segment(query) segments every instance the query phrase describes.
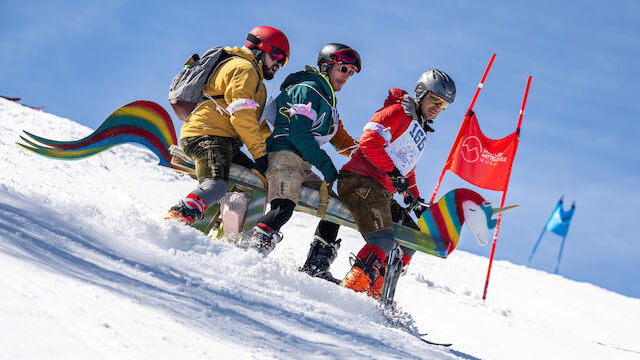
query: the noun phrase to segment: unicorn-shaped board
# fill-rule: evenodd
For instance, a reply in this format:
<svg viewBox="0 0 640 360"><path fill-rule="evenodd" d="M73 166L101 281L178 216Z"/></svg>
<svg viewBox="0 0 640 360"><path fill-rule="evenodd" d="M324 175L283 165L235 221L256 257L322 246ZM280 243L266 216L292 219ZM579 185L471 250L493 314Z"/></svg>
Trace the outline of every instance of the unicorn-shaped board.
<svg viewBox="0 0 640 360"><path fill-rule="evenodd" d="M83 139L74 141L56 141L43 138L25 131L21 139L28 145L17 143L23 148L40 155L56 159L75 160L94 155L113 146L124 143L138 143L148 148L160 158L159 165L172 168L180 172L193 173L193 163L176 147L177 139L170 115L159 105L149 101L137 101L126 105L112 113L95 132ZM492 219L493 215L513 207L495 209L480 195L470 189L455 189L447 193L436 203L430 206L421 216L418 221L420 231L398 224L394 224L394 237L400 245L443 258L447 257L458 246L461 228L465 222L479 245L486 245L489 240L489 233L496 227L496 220ZM249 208L245 219L244 228L250 230L264 212L265 200L264 187L262 181L248 169L234 164L230 171L229 191L240 190L250 195ZM355 221L349 211L335 198L329 197L326 206L320 214L324 219L356 229ZM321 195L319 191L303 187L296 210L319 216L318 208L321 202ZM220 232L210 232L215 212L220 208L212 205L205 215L205 222L200 224L198 228L209 235L220 236Z"/></svg>

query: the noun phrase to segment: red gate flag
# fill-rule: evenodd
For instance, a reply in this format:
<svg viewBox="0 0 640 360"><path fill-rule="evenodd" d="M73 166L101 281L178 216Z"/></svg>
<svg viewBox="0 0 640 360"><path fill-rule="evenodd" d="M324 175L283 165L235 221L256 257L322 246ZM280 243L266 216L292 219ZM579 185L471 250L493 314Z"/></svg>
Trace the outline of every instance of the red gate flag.
<svg viewBox="0 0 640 360"><path fill-rule="evenodd" d="M511 167L514 160L519 139L517 130L505 137L497 140L489 139L481 131L474 111L469 111L464 120L453 147L443 168L448 169L467 181L479 187L491 190L503 191L507 189Z"/></svg>

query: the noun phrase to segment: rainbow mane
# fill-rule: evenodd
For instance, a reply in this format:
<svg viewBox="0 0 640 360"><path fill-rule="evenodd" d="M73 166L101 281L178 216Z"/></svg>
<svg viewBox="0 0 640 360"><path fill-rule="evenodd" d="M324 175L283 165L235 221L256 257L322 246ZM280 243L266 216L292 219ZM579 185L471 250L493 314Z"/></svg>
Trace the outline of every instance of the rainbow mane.
<svg viewBox="0 0 640 360"><path fill-rule="evenodd" d="M57 141L44 138L25 131L24 132L31 140L23 136L19 136L27 145L17 143L20 147L46 157L67 160L76 160L95 155L113 146L125 143L138 143L148 148L158 156L160 165L171 167L171 156L168 149L172 145L177 144L177 138L170 115L158 104L148 101L135 101L116 110L91 134L83 139L72 141ZM36 144L33 140L43 145Z"/></svg>
<svg viewBox="0 0 640 360"><path fill-rule="evenodd" d="M466 189L456 189L447 193L436 203L432 205L423 213L418 221L419 229L434 238L442 240L443 244L448 244L445 249L436 249L441 252L445 252L448 256L457 246L459 241L461 228L465 218L462 203L469 200L479 206L487 217L487 229L493 229L496 224L496 220L492 220L492 207L486 202L484 198L472 190Z"/></svg>

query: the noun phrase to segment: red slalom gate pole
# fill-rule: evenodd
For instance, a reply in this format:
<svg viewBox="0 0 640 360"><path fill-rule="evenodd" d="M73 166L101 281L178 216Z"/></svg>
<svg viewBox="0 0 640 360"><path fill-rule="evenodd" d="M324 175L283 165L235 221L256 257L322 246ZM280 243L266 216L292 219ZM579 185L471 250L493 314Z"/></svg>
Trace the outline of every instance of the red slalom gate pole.
<svg viewBox="0 0 640 360"><path fill-rule="evenodd" d="M474 106L480 91L481 90L488 75L490 69L496 56L496 54L492 54L492 57L491 57L486 69L480 82L477 88L473 98L471 102L467 113L468 113L472 110Z"/></svg>
<svg viewBox="0 0 640 360"><path fill-rule="evenodd" d="M486 301L486 297L488 289L490 274L499 232L502 216L501 212L498 216L496 227L494 234L492 246L487 274L482 299ZM519 117L516 131L518 135L515 140L516 142L514 153L514 158L517 151L517 147L519 143L520 130L526 104L530 87L532 77L529 75L527 82L524 95L523 100L519 114ZM504 191L503 194L500 207L504 207L505 200L508 189L508 179L507 182L507 186ZM513 164L512 165L506 178L509 179Z"/></svg>
<svg viewBox="0 0 640 360"><path fill-rule="evenodd" d="M497 222L494 234L491 253L489 263L485 284L482 299L485 300L488 289L489 281L490 274L496 246L502 217L502 212L498 216ZM506 196L507 189L506 188L502 195L501 203L500 207L504 207L504 204Z"/></svg>
<svg viewBox="0 0 640 360"><path fill-rule="evenodd" d="M529 76L527 82L524 96L519 115L518 126L517 124L518 135L519 133L524 113L529 91L532 78L533 77Z"/></svg>
<svg viewBox="0 0 640 360"><path fill-rule="evenodd" d="M465 119L462 124L456 137L456 140L453 145L448 156L440 176L430 199L430 202L433 203L438 192L443 179L444 175L446 171L446 164L449 160L451 156L455 146L463 129L468 117L472 111L480 91L482 88L492 65L495 58L497 54L492 54L492 55L483 75L470 104L469 108L465 116Z"/></svg>

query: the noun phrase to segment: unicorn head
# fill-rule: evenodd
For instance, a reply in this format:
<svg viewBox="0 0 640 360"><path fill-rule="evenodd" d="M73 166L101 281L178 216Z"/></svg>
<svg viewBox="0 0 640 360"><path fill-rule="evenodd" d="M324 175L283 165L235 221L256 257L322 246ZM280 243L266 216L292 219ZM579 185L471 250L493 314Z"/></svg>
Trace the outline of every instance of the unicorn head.
<svg viewBox="0 0 640 360"><path fill-rule="evenodd" d="M422 231L427 233L431 236L442 240L448 244L446 253L449 254L456 248L459 241L461 226L465 223L479 245L484 246L489 242L489 232L496 227L497 220L492 218L494 214L512 208L512 207L496 209L480 195L471 190L462 188L453 190L442 197L439 201L428 208L421 216L418 223Z"/></svg>

